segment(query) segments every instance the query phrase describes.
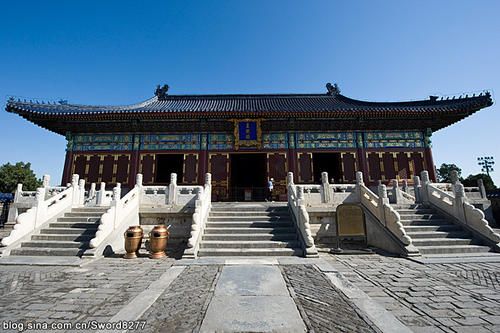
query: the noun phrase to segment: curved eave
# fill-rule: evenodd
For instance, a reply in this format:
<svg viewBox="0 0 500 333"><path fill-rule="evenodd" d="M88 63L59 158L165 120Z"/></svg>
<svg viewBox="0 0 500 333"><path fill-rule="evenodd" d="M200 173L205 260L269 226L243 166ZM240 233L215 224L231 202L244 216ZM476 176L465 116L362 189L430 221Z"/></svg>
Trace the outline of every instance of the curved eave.
<svg viewBox="0 0 500 333"><path fill-rule="evenodd" d="M68 105L56 105L8 101L6 111L17 114L42 127L60 134L65 134L61 128L64 124L69 127L84 122L126 122L146 120L170 121L176 119L207 120L241 118L254 118L275 119L298 118L341 120L352 122L372 119L397 120L407 119L417 122L422 118L422 128L427 127L435 131L450 125L468 116L481 109L493 105L490 93L484 95L448 100L430 100L407 102L368 102L351 99L341 95L334 96L320 95L223 95L169 96L168 102L186 100L190 103L199 100L204 100L203 109L195 110L198 104L193 104L193 110L178 110L174 109L162 110L163 102L154 98L138 104L127 106L107 107ZM276 107L277 101L284 100L292 104L298 104L303 109L269 110L256 110L266 105ZM235 100L257 100L249 104L250 111L230 110L231 103ZM218 106L217 101L223 101L224 110L216 110ZM310 100L318 104L318 108L306 103ZM322 105L323 101L329 102L328 108ZM205 104L212 99L213 103ZM387 127L392 126L388 122Z"/></svg>

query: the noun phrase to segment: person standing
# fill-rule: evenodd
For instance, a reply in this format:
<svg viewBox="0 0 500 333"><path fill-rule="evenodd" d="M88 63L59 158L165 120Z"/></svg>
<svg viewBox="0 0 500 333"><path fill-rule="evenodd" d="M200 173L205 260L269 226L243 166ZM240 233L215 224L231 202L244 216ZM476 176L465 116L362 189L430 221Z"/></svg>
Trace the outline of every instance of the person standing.
<svg viewBox="0 0 500 333"><path fill-rule="evenodd" d="M273 183L274 179L272 178L271 177L267 184L267 194L266 201L272 201L273 187L274 189Z"/></svg>

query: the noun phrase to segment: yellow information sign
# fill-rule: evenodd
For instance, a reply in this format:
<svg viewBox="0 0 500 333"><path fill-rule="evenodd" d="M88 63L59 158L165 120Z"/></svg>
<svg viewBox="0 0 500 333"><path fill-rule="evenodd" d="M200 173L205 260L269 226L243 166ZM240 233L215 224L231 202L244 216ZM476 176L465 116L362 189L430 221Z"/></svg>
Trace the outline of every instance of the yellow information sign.
<svg viewBox="0 0 500 333"><path fill-rule="evenodd" d="M337 221L337 228L338 236L366 236L365 225L365 220L364 213L362 209L359 205L353 204L342 204L337 207L336 215Z"/></svg>

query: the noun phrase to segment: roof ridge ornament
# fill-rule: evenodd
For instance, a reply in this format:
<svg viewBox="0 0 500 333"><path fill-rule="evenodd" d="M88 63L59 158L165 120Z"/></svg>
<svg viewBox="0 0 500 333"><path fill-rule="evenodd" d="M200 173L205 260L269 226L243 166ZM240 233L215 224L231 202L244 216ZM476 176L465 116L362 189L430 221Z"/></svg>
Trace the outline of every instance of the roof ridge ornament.
<svg viewBox="0 0 500 333"><path fill-rule="evenodd" d="M160 85L157 85L157 87L155 91L155 96L159 99L157 100L162 100L166 99L167 95L167 94L169 87L167 84L164 84L163 87L160 87Z"/></svg>
<svg viewBox="0 0 500 333"><path fill-rule="evenodd" d="M328 89L327 95L334 96L339 95L340 93L340 89L337 84L338 83L334 83L334 85L330 84L332 83L327 83L326 85L327 91Z"/></svg>

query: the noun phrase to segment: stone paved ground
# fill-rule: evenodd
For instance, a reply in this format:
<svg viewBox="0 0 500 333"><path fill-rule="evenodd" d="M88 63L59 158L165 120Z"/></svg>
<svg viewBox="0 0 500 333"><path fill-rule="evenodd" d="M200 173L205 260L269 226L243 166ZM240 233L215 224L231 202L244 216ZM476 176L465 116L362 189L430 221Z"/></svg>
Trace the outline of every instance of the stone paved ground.
<svg viewBox="0 0 500 333"><path fill-rule="evenodd" d="M26 326L30 322L57 322L77 321L81 322L95 320L102 322L107 321L136 295L144 290L150 282L156 280L171 264L172 260L138 260L132 263L123 259L111 259L107 258L93 262L83 267L10 266L0 266L0 321L2 325L6 322L20 323ZM1 326L0 331L6 330Z"/></svg>
<svg viewBox="0 0 500 333"><path fill-rule="evenodd" d="M187 267L180 277L178 277L140 319L147 323L145 332L190 332L200 327L205 313L214 291L215 285L222 266L218 265L207 266L197 265Z"/></svg>
<svg viewBox="0 0 500 333"><path fill-rule="evenodd" d="M354 284L394 314L397 318L416 332L500 332L500 293L499 289L500 263L484 263L440 264L424 265L400 258L385 257L377 255L349 256L336 256L325 254L324 258L328 261Z"/></svg>
<svg viewBox="0 0 500 333"><path fill-rule="evenodd" d="M372 255L355 256L322 254L322 258L377 302L393 313L397 318L417 332L500 332L500 263L479 263L422 265L405 259ZM104 258L80 267L42 266L12 266L0 265L0 326L9 321L18 323L80 321L97 320L101 322L108 321L136 296L164 274L175 261L171 259L152 260L145 258L134 260L125 260L118 258ZM197 331L210 301L222 267L221 263L213 265L189 265L171 284L141 318L147 321L146 331ZM341 331L345 327L339 322L348 317L348 324L356 323L354 331L370 331L363 316L359 316L351 308L351 303L335 290L314 265L294 265L280 265L281 271L308 328L312 331ZM331 318L337 318L334 324Z"/></svg>
<svg viewBox="0 0 500 333"><path fill-rule="evenodd" d="M306 326L310 331L319 332L374 332L368 323L353 309L353 305L348 302L342 294L334 288L321 272L311 265L284 265L282 268L287 286L293 290L294 297L295 301L305 320Z"/></svg>

